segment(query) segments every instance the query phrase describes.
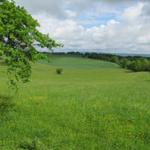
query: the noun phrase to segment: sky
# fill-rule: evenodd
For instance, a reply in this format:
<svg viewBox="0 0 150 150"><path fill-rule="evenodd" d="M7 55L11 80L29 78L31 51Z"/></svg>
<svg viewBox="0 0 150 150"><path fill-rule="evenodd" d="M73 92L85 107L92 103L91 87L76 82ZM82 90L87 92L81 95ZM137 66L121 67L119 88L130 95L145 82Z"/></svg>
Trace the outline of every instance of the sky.
<svg viewBox="0 0 150 150"><path fill-rule="evenodd" d="M16 0L16 4L23 6L31 13L33 17L39 21L40 25L39 30L44 33L49 35L52 38L64 44L64 47L59 49L59 51L82 51L114 53L150 53L150 0Z"/></svg>

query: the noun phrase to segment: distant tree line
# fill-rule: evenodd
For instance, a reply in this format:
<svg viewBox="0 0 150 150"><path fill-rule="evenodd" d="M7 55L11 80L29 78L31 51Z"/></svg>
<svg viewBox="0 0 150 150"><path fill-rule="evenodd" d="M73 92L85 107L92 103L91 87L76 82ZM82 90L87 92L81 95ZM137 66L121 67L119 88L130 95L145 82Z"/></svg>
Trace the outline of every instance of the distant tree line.
<svg viewBox="0 0 150 150"><path fill-rule="evenodd" d="M78 57L82 57L87 58L94 59L107 61L115 63L119 65L123 68L136 72L144 71L148 71L149 73L150 69L150 59L149 57L135 56L122 56L111 54L94 53L87 53L73 52L61 53L63 52L59 53L53 53L56 55L64 55L68 56L69 55Z"/></svg>
<svg viewBox="0 0 150 150"><path fill-rule="evenodd" d="M143 57L139 56L121 56L108 54L104 54L90 53L85 53L85 55L84 53L85 57L93 59L95 59L107 61L115 63L119 65L123 68L125 68L131 70L135 72L144 71L150 71L150 58Z"/></svg>

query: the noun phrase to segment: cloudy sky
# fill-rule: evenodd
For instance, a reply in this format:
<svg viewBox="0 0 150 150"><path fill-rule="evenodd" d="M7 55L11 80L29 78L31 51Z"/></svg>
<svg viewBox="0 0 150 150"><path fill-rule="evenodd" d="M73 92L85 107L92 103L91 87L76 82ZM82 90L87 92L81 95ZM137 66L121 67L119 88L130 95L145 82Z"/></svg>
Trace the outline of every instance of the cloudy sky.
<svg viewBox="0 0 150 150"><path fill-rule="evenodd" d="M48 33L53 38L63 43L65 47L60 51L70 50L93 51L113 52L126 53L150 53L150 0L16 0L17 4L24 6L32 15L35 18L39 21L41 25L40 30L44 33Z"/></svg>

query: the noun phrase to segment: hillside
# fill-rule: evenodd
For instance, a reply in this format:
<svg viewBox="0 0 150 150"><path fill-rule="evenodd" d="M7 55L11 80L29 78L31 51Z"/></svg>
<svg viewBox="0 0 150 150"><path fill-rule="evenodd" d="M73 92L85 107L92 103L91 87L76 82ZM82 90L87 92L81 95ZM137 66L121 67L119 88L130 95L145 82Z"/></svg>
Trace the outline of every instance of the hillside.
<svg viewBox="0 0 150 150"><path fill-rule="evenodd" d="M19 94L14 97L15 98L10 97L10 92L7 86L7 80L5 72L5 66L0 66L0 111L2 111L0 118L0 145L2 145L0 149L8 150L17 149L26 149L36 144L39 150L47 150L51 149L56 150L106 150L148 150L150 146L150 78L150 74L145 72L137 73L133 73L120 68L115 64L107 62L73 57L52 57L49 63L42 62L33 65L33 71L32 78L30 83L20 87ZM56 75L56 69L61 67L63 71L62 75Z"/></svg>

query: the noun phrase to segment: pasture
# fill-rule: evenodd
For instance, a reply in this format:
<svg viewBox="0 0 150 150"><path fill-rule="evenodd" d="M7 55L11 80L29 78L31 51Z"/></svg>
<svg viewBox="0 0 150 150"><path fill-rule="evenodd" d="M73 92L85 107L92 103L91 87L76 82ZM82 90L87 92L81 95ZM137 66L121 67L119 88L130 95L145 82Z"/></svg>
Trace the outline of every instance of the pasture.
<svg viewBox="0 0 150 150"><path fill-rule="evenodd" d="M33 72L31 82L20 87L18 94L11 98L11 92L7 86L6 67L2 65L0 68L0 150L19 150L24 149L29 150L33 149L46 150L150 150L150 74L145 72L137 73L133 73L126 70L122 69L117 65L112 63L101 61L72 57L52 57L49 63L38 63L33 65ZM56 74L56 68L62 68L64 72L60 75Z"/></svg>

